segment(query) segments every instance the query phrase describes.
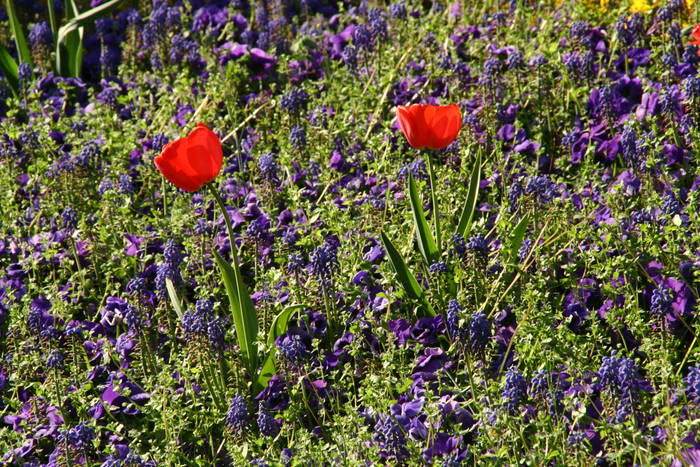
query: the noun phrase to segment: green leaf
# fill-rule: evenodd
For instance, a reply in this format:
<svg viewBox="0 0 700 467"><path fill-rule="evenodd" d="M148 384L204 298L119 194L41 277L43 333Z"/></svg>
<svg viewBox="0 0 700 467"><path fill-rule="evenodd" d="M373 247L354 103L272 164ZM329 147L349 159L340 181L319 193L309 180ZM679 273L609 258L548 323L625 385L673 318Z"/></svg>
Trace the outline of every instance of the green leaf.
<svg viewBox="0 0 700 467"><path fill-rule="evenodd" d="M30 65L32 64L31 53L22 29L22 25L17 15L13 0L6 0L6 10L10 24L11 32L15 42L20 63L26 63Z"/></svg>
<svg viewBox="0 0 700 467"><path fill-rule="evenodd" d="M299 304L295 305L291 305L287 307L274 318L270 328L270 332L268 334L267 341L268 345L273 345L276 339L287 332L289 321L294 313L298 311L303 310L306 306Z"/></svg>
<svg viewBox="0 0 700 467"><path fill-rule="evenodd" d="M433 222L435 234L436 251L439 257L442 250L442 231L440 221L440 216L439 205L437 199L437 192L434 172L431 155L429 153L428 164L430 183L430 193L433 212Z"/></svg>
<svg viewBox="0 0 700 467"><path fill-rule="evenodd" d="M50 27L55 42L58 32L58 23L53 0L48 0L46 1Z"/></svg>
<svg viewBox="0 0 700 467"><path fill-rule="evenodd" d="M184 314L182 306L174 284L170 278L166 278L166 287L168 295L172 305L178 316L181 321Z"/></svg>
<svg viewBox="0 0 700 467"><path fill-rule="evenodd" d="M0 43L0 69L5 77L15 97L19 95L19 79L18 66L7 49Z"/></svg>
<svg viewBox="0 0 700 467"><path fill-rule="evenodd" d="M435 316L436 313L426 299L422 288L408 268L401 255L383 231L381 234L383 244L388 254L393 268L397 275L398 279L406 293L409 297L419 301L423 307L431 316Z"/></svg>
<svg viewBox="0 0 700 467"><path fill-rule="evenodd" d="M70 16L69 21L59 29L58 33L57 42L62 43L66 40L67 35L79 28L90 25L94 20L107 13L112 9L118 6L124 0L111 0L96 7L79 14L77 13L77 9L75 10L75 14ZM75 7L75 3L71 0L73 7Z"/></svg>
<svg viewBox="0 0 700 467"><path fill-rule="evenodd" d="M277 338L287 332L289 321L295 312L303 309L305 305L291 305L279 313L273 320L267 339L269 350L254 384L254 391L256 394L267 386L268 382L276 370L275 363L275 359L276 349L274 343Z"/></svg>
<svg viewBox="0 0 700 467"><path fill-rule="evenodd" d="M66 34L65 41L63 41L64 59L62 74L65 76L79 77L82 63L82 48L83 28L79 27ZM79 11L74 0L69 0L66 4L66 14L68 19L74 18L79 15ZM59 29L59 38L62 31Z"/></svg>
<svg viewBox="0 0 700 467"><path fill-rule="evenodd" d="M257 346L258 324L256 311L246 286L243 282L236 261L233 267L214 250L215 260L221 272L223 282L229 299L239 347L246 361L250 374L255 376L258 363Z"/></svg>
<svg viewBox="0 0 700 467"><path fill-rule="evenodd" d="M409 171L409 198L416 232L418 239L418 246L426 266L430 266L433 261L437 259L438 253L437 247L427 222L425 216L412 174Z"/></svg>
<svg viewBox="0 0 700 467"><path fill-rule="evenodd" d="M413 275L408 268L401 255L387 236L382 231L381 236L383 244L389 256L392 266L398 277L398 279L408 296L414 299L419 299L423 296L423 291Z"/></svg>
<svg viewBox="0 0 700 467"><path fill-rule="evenodd" d="M465 237L469 234L476 209L481 173L481 155L478 154L470 176L470 183L467 198L464 205L456 232Z"/></svg>
<svg viewBox="0 0 700 467"><path fill-rule="evenodd" d="M511 260L513 263L517 263L518 253L523 241L527 227L529 223L529 216L525 215L516 226L513 230L511 234L510 251L511 249Z"/></svg>
<svg viewBox="0 0 700 467"><path fill-rule="evenodd" d="M74 0L68 0L66 7L66 16L68 20L66 24L59 28L56 37L56 68L62 76L69 76L79 77L82 70L83 42L84 28L92 24L95 20L120 4L124 0L111 0L87 11L80 13Z"/></svg>

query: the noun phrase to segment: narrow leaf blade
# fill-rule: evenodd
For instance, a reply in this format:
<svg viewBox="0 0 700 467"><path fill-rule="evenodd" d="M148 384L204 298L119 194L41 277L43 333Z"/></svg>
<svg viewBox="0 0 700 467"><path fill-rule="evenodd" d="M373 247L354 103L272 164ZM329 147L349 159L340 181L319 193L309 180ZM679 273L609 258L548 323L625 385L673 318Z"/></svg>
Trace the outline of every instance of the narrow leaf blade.
<svg viewBox="0 0 700 467"><path fill-rule="evenodd" d="M66 35L65 44L65 48L67 55L66 71L69 76L78 77L79 75L82 58L82 46L83 28L79 27L71 31ZM68 18L75 18L79 15L79 11L74 0L70 0L67 4L66 14Z"/></svg>
<svg viewBox="0 0 700 467"><path fill-rule="evenodd" d="M166 278L166 287L168 295L172 305L178 316L181 322L183 318L184 312L180 300L173 282L168 278Z"/></svg>
<svg viewBox="0 0 700 467"><path fill-rule="evenodd" d="M277 338L287 332L288 327L291 317L295 312L303 309L304 305L291 305L279 313L273 320L267 340L269 350L254 384L254 391L256 394L267 386L267 384L276 371L275 360L276 350L274 343Z"/></svg>
<svg viewBox="0 0 700 467"><path fill-rule="evenodd" d="M274 317L267 340L268 345L272 345L278 337L286 333L288 329L289 322L293 314L298 311L304 309L304 305L292 305L287 307Z"/></svg>
<svg viewBox="0 0 700 467"><path fill-rule="evenodd" d="M412 174L409 173L409 197L415 228L418 238L418 246L422 256L428 267L437 257L438 252L436 244L426 220L422 205Z"/></svg>
<svg viewBox="0 0 700 467"><path fill-rule="evenodd" d="M18 66L7 49L0 43L0 69L5 77L15 97L19 95L19 79Z"/></svg>
<svg viewBox="0 0 700 467"><path fill-rule="evenodd" d="M478 153L470 178L470 183L467 198L465 201L456 232L465 238L471 230L471 226L473 221L477 203L481 174L481 155Z"/></svg>
<svg viewBox="0 0 700 467"><path fill-rule="evenodd" d="M423 291L413 275L408 268L401 255L383 231L381 234L383 244L389 256L390 261L400 283L409 297L415 299L420 299L423 295Z"/></svg>
<svg viewBox="0 0 700 467"><path fill-rule="evenodd" d="M57 39L58 27L58 23L53 0L48 0L46 1L49 20L50 27L54 41Z"/></svg>
<svg viewBox="0 0 700 467"><path fill-rule="evenodd" d="M242 282L239 271L233 267L214 250L214 254L215 260L220 270L223 282L229 299L237 337L238 344L249 368L250 373L254 375L257 368L257 344L256 342L258 330L257 314L253 305L246 287Z"/></svg>
<svg viewBox="0 0 700 467"><path fill-rule="evenodd" d="M15 42L19 59L21 63L32 64L31 53L22 29L22 25L18 18L13 0L6 0L6 10L8 17L12 34Z"/></svg>
<svg viewBox="0 0 700 467"><path fill-rule="evenodd" d="M77 12L69 18L69 21L58 30L57 42L61 44L65 42L67 35L79 28L87 26L93 22L94 20L107 13L112 9L119 5L124 0L111 0L96 7L79 14Z"/></svg>

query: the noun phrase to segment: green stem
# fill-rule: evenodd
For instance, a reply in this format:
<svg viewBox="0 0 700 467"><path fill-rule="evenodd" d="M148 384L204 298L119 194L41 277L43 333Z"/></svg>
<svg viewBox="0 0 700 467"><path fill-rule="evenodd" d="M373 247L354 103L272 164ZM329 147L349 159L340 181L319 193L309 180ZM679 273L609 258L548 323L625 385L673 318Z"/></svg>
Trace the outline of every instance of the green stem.
<svg viewBox="0 0 700 467"><path fill-rule="evenodd" d="M210 192L214 197L223 215L227 229L228 234L230 243L231 253L236 268L238 268L238 259L237 248L234 240L234 236L233 229L230 217L228 212L218 191L213 184L206 184Z"/></svg>
<svg viewBox="0 0 700 467"><path fill-rule="evenodd" d="M437 201L435 178L434 173L431 154L428 154L428 165L431 189L431 197L433 221L435 234L436 245L439 253L442 251L441 244L441 233L439 217L439 211Z"/></svg>

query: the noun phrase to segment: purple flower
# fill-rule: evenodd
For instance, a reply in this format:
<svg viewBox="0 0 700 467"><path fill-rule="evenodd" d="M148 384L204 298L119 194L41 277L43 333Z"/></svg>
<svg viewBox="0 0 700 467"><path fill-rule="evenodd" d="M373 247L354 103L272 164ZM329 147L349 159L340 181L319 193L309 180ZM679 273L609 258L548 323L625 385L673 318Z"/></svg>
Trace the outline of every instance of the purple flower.
<svg viewBox="0 0 700 467"><path fill-rule="evenodd" d="M261 435L269 437L276 437L280 430L281 420L274 418L266 407L264 403L260 403L257 418L257 422L259 429Z"/></svg>
<svg viewBox="0 0 700 467"><path fill-rule="evenodd" d="M309 353L301 338L298 334L291 334L287 333L277 338L275 344L279 352L281 358L297 366L303 364L308 359Z"/></svg>
<svg viewBox="0 0 700 467"><path fill-rule="evenodd" d="M696 403L700 403L700 366L693 366L695 367L690 367L687 375L683 380L686 386L685 391L687 398L691 400Z"/></svg>
<svg viewBox="0 0 700 467"><path fill-rule="evenodd" d="M268 382L266 388L261 391L255 398L256 401L263 401L266 403L269 410L283 410L288 407L290 403L289 394L285 380L282 375L274 374Z"/></svg>
<svg viewBox="0 0 700 467"><path fill-rule="evenodd" d="M525 379L519 371L514 367L510 367L506 375L502 395L504 406L511 414L514 414L526 395L527 383Z"/></svg>
<svg viewBox="0 0 700 467"><path fill-rule="evenodd" d="M280 107L290 113L296 113L307 108L309 97L308 93L299 87L293 87L288 93L281 96L280 101Z"/></svg>
<svg viewBox="0 0 700 467"><path fill-rule="evenodd" d="M483 355L491 338L491 325L483 311L472 314L469 324L468 333L469 345L471 352L477 355Z"/></svg>
<svg viewBox="0 0 700 467"><path fill-rule="evenodd" d="M373 436L374 443L378 445L381 451L380 455L384 458L399 460L405 458L408 454L406 447L406 438L404 430L394 418L388 415L380 414L377 422L374 427L375 433Z"/></svg>
<svg viewBox="0 0 700 467"><path fill-rule="evenodd" d="M235 434L241 434L248 425L249 421L249 417L248 406L244 398L237 393L231 400L231 403L226 418L226 424Z"/></svg>
<svg viewBox="0 0 700 467"><path fill-rule="evenodd" d="M30 29L28 37L32 48L36 49L37 48L44 47L48 48L53 46L53 36L51 30L49 26L46 22L42 21L33 25Z"/></svg>
<svg viewBox="0 0 700 467"><path fill-rule="evenodd" d="M54 349L50 353L46 361L46 365L49 369L56 370L63 368L64 364L64 358L63 354L59 351Z"/></svg>

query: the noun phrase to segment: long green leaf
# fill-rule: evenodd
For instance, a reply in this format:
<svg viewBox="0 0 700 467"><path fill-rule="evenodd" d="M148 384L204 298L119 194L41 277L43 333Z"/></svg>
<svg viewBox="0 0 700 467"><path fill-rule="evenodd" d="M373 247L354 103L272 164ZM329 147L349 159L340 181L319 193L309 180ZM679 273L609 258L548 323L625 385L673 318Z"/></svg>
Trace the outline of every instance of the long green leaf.
<svg viewBox="0 0 700 467"><path fill-rule="evenodd" d="M409 198L416 232L418 239L418 246L421 254L425 262L426 266L430 266L433 261L437 259L438 253L436 244L425 217L421 201L417 191L416 186L411 173L409 171Z"/></svg>
<svg viewBox="0 0 700 467"><path fill-rule="evenodd" d="M464 205L456 232L457 233L464 237L469 234L474 216L477 203L481 174L481 156L479 152L471 173L468 195Z"/></svg>
<svg viewBox="0 0 700 467"><path fill-rule="evenodd" d="M6 8L11 30L16 46L19 59L21 63L32 64L31 53L22 29L22 25L17 15L13 0L5 0Z"/></svg>
<svg viewBox="0 0 700 467"><path fill-rule="evenodd" d="M511 234L510 251L511 249L511 260L513 263L517 263L518 253L523 241L527 227L529 223L529 216L525 215L516 226L513 230Z"/></svg>
<svg viewBox="0 0 700 467"><path fill-rule="evenodd" d="M428 164L430 184L430 191L433 214L433 222L435 234L436 251L438 252L438 257L442 249L442 232L440 220L440 214L439 205L437 199L437 187L431 156L429 153Z"/></svg>
<svg viewBox="0 0 700 467"><path fill-rule="evenodd" d="M411 272L400 254L386 234L382 231L381 236L383 244L389 256L390 261L400 283L409 297L415 299L419 299L423 294L422 289Z"/></svg>
<svg viewBox="0 0 700 467"><path fill-rule="evenodd" d="M270 328L270 332L268 334L267 341L268 345L273 345L276 339L287 332L289 322L293 314L298 311L303 310L306 306L298 304L296 305L290 305L283 310L274 318Z"/></svg>
<svg viewBox="0 0 700 467"><path fill-rule="evenodd" d="M65 76L79 77L81 71L83 47L82 42L84 30L81 26L70 31L66 36L64 44L66 62L64 66ZM74 0L69 0L66 5L66 14L68 19L74 19L79 15L79 11Z"/></svg>
<svg viewBox="0 0 700 467"><path fill-rule="evenodd" d="M183 309L178 295L174 283L168 278L166 278L166 288L169 298L174 309L180 320L182 320L184 315Z"/></svg>
<svg viewBox="0 0 700 467"><path fill-rule="evenodd" d="M249 372L253 378L256 373L258 363L257 346L258 324L256 311L246 287L242 279L236 263L235 269L214 250L215 260L221 272L223 282L229 299L239 346L248 366Z"/></svg>
<svg viewBox="0 0 700 467"><path fill-rule="evenodd" d="M0 43L0 69L5 77L15 97L19 95L19 81L18 66L7 49Z"/></svg>
<svg viewBox="0 0 700 467"><path fill-rule="evenodd" d="M269 350L254 384L254 391L256 394L267 386L268 382L276 370L275 363L275 359L276 349L274 343L277 338L287 332L288 327L291 317L295 312L304 308L304 305L291 305L279 313L273 320L267 339Z"/></svg>
<svg viewBox="0 0 700 467"><path fill-rule="evenodd" d="M58 32L58 23L56 14L55 9L54 0L48 0L46 1L49 20L50 27L54 41L56 41Z"/></svg>
<svg viewBox="0 0 700 467"><path fill-rule="evenodd" d="M111 0L96 7L79 14L76 13L70 17L68 22L61 27L58 31L57 43L64 43L69 34L79 28L87 26L93 22L94 20L107 13L112 9L119 5L124 0Z"/></svg>

